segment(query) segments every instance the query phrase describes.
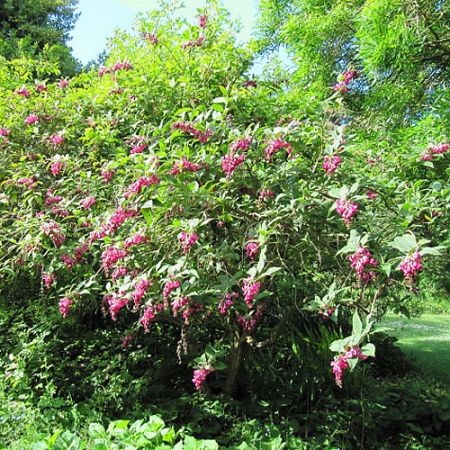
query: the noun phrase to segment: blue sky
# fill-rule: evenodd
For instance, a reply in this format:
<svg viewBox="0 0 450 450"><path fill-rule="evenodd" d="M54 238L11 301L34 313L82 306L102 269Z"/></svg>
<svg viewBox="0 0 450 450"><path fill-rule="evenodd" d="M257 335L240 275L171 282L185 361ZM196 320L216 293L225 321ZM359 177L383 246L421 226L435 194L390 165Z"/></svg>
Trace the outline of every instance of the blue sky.
<svg viewBox="0 0 450 450"><path fill-rule="evenodd" d="M158 8L158 0L79 0L78 10L81 14L72 33L72 39L69 45L73 48L75 57L85 64L96 57L101 51L106 48L107 38L113 35L114 29L118 28L131 30L135 15L139 12L144 12L148 10ZM222 0L223 5L230 11L233 17L240 20L242 24L242 30L239 37L245 40L250 36L256 19L259 0ZM184 0L184 6L183 15L194 20L197 14L196 9L205 6L206 0Z"/></svg>

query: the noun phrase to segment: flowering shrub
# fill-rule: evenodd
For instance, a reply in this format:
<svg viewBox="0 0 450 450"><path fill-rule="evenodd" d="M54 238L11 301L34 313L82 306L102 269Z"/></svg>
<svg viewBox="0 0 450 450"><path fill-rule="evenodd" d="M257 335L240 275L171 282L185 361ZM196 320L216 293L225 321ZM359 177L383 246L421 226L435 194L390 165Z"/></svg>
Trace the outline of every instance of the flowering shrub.
<svg viewBox="0 0 450 450"><path fill-rule="evenodd" d="M105 67L70 80L46 83L46 97L38 96L29 79L3 90L0 111L4 213L1 220L2 274L13 279L19 271L26 271L46 288L50 310L59 310L61 318L74 325L81 314L95 314L99 310L119 327L151 333L153 326L175 326L179 331L179 359L197 364L192 381L198 390L226 370L225 390L234 393L246 352L274 341L278 324L296 320L292 308L311 312L311 298L322 298L332 284L339 294L316 308L313 314L344 321L354 309L364 317L367 327L356 326L352 335L331 348L338 354L332 365L337 384L342 384L344 370L374 353L372 347L360 347L370 336L370 327L379 306L389 303L389 291L399 289L411 294L420 271L426 269L430 255L438 253L434 247L424 247L425 240L410 242L411 236L433 234L434 219L422 224L419 210L408 221L389 205L407 196L407 188L393 188L382 174L373 175L364 155L346 145L330 121L324 133L321 121L315 116L302 123L284 112L283 102L273 108L255 107L253 98L262 87L246 85L245 71L251 60L250 51L238 48L217 14L200 17L198 26L174 25L162 13L139 23L137 36L118 35ZM185 329L190 328L209 355L190 355ZM444 197L429 197L436 210L444 208ZM357 74L348 72L341 81L346 87ZM431 154L447 158L443 144ZM351 253L349 265L340 254Z"/></svg>

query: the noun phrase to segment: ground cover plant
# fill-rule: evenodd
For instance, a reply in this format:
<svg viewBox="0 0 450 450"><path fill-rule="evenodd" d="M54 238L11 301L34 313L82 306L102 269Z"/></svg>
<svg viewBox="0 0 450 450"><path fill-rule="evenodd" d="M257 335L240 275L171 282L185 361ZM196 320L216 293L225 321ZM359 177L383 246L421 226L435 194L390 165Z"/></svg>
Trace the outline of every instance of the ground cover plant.
<svg viewBox="0 0 450 450"><path fill-rule="evenodd" d="M370 381L385 376L383 365L407 366L401 356L394 362L385 359L395 353L389 339L380 337L373 325L388 311L415 314L420 291L446 293L449 239L448 207L450 203L448 117L443 113L449 95L442 85L431 94L433 107L425 107L409 122L366 130L367 117L358 113L353 87L373 76L370 66L357 67L357 55L336 74L337 81L318 88L319 95L301 98L297 85L290 89L282 67L257 80L248 77L257 45L237 45L234 28L224 11L212 1L193 24L177 17L175 5L165 2L163 8L138 19L134 33L119 32L112 42L105 65L64 79L56 61L27 58L3 60L0 68L1 290L0 326L4 334L1 357L3 403L14 412L5 415L4 445L14 442L14 422L21 419L46 449L66 439L77 441L74 448L98 444L100 448L116 448L114 441L92 443L89 423L162 414L165 421L180 428L180 439L215 439L224 447L242 446L243 439L301 448L303 437L311 435L316 446L372 446L381 430L396 445L424 432L439 439L449 421L444 389L438 384L413 383ZM175 431L168 438L146 435L159 430L145 430L127 438L151 445L175 445ZM32 421L34 407L43 412L42 429L73 430L44 439ZM253 421L269 414L274 425L259 436ZM427 397L432 408L414 408L412 398ZM350 428L343 423L364 411ZM83 428L84 436L70 433Z"/></svg>

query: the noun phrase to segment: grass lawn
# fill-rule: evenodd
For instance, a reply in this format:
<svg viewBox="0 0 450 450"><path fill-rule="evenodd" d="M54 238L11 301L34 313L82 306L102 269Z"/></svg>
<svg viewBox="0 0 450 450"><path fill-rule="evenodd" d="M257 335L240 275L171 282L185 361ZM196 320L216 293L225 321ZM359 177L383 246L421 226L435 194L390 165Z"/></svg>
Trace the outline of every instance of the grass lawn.
<svg viewBox="0 0 450 450"><path fill-rule="evenodd" d="M427 373L431 373L437 378L450 385L450 315L444 315L424 314L419 318L408 319L401 316L389 315L380 323L380 329L398 338L398 344L415 366Z"/></svg>

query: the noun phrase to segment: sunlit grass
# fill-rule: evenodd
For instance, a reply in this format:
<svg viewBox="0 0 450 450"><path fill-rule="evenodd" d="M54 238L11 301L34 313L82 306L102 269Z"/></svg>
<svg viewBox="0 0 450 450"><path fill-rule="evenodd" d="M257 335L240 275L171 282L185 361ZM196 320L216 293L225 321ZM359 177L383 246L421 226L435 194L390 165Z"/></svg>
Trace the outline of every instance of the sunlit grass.
<svg viewBox="0 0 450 450"><path fill-rule="evenodd" d="M382 329L398 338L398 344L416 367L427 373L431 373L446 383L450 384L450 315L439 315L425 314L418 318L409 319L399 316L387 316L381 324Z"/></svg>

